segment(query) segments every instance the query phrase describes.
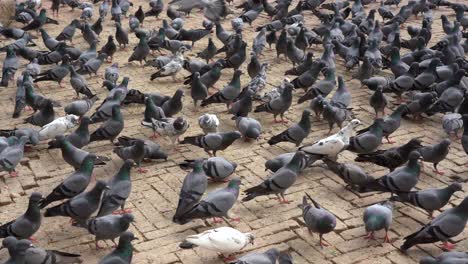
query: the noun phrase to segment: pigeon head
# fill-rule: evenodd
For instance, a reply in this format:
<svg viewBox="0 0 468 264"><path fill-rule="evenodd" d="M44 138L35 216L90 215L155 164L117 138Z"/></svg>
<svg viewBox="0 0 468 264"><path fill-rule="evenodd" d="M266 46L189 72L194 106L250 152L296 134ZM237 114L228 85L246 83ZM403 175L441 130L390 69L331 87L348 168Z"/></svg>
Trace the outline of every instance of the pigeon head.
<svg viewBox="0 0 468 264"><path fill-rule="evenodd" d="M445 148L449 148L449 147L451 143L450 139L445 139L441 141L440 145Z"/></svg>
<svg viewBox="0 0 468 264"><path fill-rule="evenodd" d="M39 203L41 202L43 198L41 193L35 192L33 192L30 197L29 199L30 203Z"/></svg>
<svg viewBox="0 0 468 264"><path fill-rule="evenodd" d="M459 191L463 191L462 186L459 182L455 182L451 184L447 187L450 189L455 192Z"/></svg>
<svg viewBox="0 0 468 264"><path fill-rule="evenodd" d="M241 184L241 179L237 177L236 177L232 179L231 179L228 184L228 188L237 189L239 189Z"/></svg>
<svg viewBox="0 0 468 264"><path fill-rule="evenodd" d="M135 146L139 148L143 148L145 144L146 143L142 140L138 139L137 141L136 139Z"/></svg>
<svg viewBox="0 0 468 264"><path fill-rule="evenodd" d="M135 160L129 159L128 159L124 161L123 168L125 168L129 170L131 168L137 165L134 161Z"/></svg>
<svg viewBox="0 0 468 264"><path fill-rule="evenodd" d="M70 114L65 117L67 121L71 122L73 124L77 124L77 123L79 119L79 117L75 115L71 114Z"/></svg>
<svg viewBox="0 0 468 264"><path fill-rule="evenodd" d="M173 124L174 128L178 131L182 131L186 126L187 124L187 120L186 120L182 117L178 117L174 122Z"/></svg>
<svg viewBox="0 0 468 264"><path fill-rule="evenodd" d="M422 160L422 158L419 152L417 151L412 151L409 156L410 163L411 162L416 162L414 161Z"/></svg>
<svg viewBox="0 0 468 264"><path fill-rule="evenodd" d="M134 218L133 214L127 213L122 215L122 220L126 223L130 223L135 221Z"/></svg>
<svg viewBox="0 0 468 264"><path fill-rule="evenodd" d="M119 240L119 245L127 243L129 243L134 240L136 240L139 238L135 237L133 233L129 231L125 231L127 232L122 233Z"/></svg>

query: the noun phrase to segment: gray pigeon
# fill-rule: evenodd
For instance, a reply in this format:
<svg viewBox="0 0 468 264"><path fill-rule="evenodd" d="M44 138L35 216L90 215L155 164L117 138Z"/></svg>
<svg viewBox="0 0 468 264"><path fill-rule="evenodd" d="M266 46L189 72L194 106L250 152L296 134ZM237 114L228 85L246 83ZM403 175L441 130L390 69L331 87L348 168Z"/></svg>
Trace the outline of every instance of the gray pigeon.
<svg viewBox="0 0 468 264"><path fill-rule="evenodd" d="M384 119L376 119L375 121L369 129L369 130L350 138L350 141L347 150L360 154L365 153L369 153L374 151L381 145L383 136L383 129Z"/></svg>
<svg viewBox="0 0 468 264"><path fill-rule="evenodd" d="M241 85L240 82L240 77L243 73L239 70L236 70L233 75L231 81L218 92L206 99L202 101L201 106L203 107L213 103L224 103L228 107L231 102L239 96L240 92ZM208 85L207 88L209 88Z"/></svg>
<svg viewBox="0 0 468 264"><path fill-rule="evenodd" d="M393 214L392 215L393 205L388 201L381 203L372 205L366 208L364 212L363 219L365 227L366 232L368 233L366 237L368 239L374 239L374 232L385 228L385 234L384 243L386 242L390 243L390 240L388 236L388 231L392 222Z"/></svg>
<svg viewBox="0 0 468 264"><path fill-rule="evenodd" d="M369 102L370 106L374 109L375 113L375 117L378 118L378 114L380 111L384 117L385 113L385 107L387 106L388 102L388 101L383 93L383 88L382 86L378 86L374 94L370 97Z"/></svg>
<svg viewBox="0 0 468 264"><path fill-rule="evenodd" d="M391 198L392 201L397 201L405 203L408 203L421 208L427 211L431 219L433 215L433 211L438 210L447 205L451 197L455 192L459 191L463 191L461 183L455 182L444 188L434 189L436 188L427 189L423 190L404 193L399 193Z"/></svg>
<svg viewBox="0 0 468 264"><path fill-rule="evenodd" d="M329 102L333 105L340 108L346 108L350 106L351 105L352 97L350 92L347 88L346 85L342 76L338 76L338 85L337 89Z"/></svg>
<svg viewBox="0 0 468 264"><path fill-rule="evenodd" d="M131 192L131 187L132 187L130 175L131 169L135 163L132 159L126 159L117 174L112 177L107 183L108 187L103 196L101 205L97 215L99 217L111 214L120 207L122 212L128 213L126 212L129 210L125 210L125 201L129 196Z"/></svg>
<svg viewBox="0 0 468 264"><path fill-rule="evenodd" d="M419 180L420 170L419 160L422 159L418 151L414 151L410 153L408 162L406 165L397 168L393 171L384 176L369 182L366 184L361 186L360 192L378 191L385 192L397 193L402 192L408 192L412 190Z"/></svg>
<svg viewBox="0 0 468 264"><path fill-rule="evenodd" d="M119 47L122 47L123 44L123 49L127 48L126 47L129 43L128 32L124 29L122 27L120 23L118 22L115 23L116 29L115 38L119 44Z"/></svg>
<svg viewBox="0 0 468 264"><path fill-rule="evenodd" d="M150 48L148 44L148 40L146 36L142 36L144 37L141 37L138 44L133 51L133 52L130 57L129 56L128 62L137 61L139 61L142 66L144 60L146 63L146 58L149 54L150 50Z"/></svg>
<svg viewBox="0 0 468 264"><path fill-rule="evenodd" d="M152 141L148 140L144 140L145 146L144 144L145 150L145 159L162 159L167 160L168 154L156 143ZM137 139L129 137L123 136L122 136L118 138L118 140L119 144L123 146L130 146L136 143Z"/></svg>
<svg viewBox="0 0 468 264"><path fill-rule="evenodd" d="M253 42L252 46L252 50L255 54L257 56L261 55L264 48L266 44L266 28L262 28L261 30L254 39Z"/></svg>
<svg viewBox="0 0 468 264"><path fill-rule="evenodd" d="M445 139L438 143L433 145L425 146L422 147L417 150L421 154L423 161L433 163L434 168L434 172L438 174L443 175L444 173L438 170L437 167L438 163L445 159L449 152L451 142L449 139Z"/></svg>
<svg viewBox="0 0 468 264"><path fill-rule="evenodd" d="M263 131L262 126L259 121L253 118L247 117L238 116L237 118L236 116L236 127L237 129L242 135L246 140L251 139L259 140L260 136Z"/></svg>
<svg viewBox="0 0 468 264"><path fill-rule="evenodd" d="M112 107L112 114L111 118L102 124L96 131L91 134L90 138L90 142L97 141L105 140L109 140L113 143L114 139L120 134L124 127L124 120L121 113L119 104Z"/></svg>
<svg viewBox="0 0 468 264"><path fill-rule="evenodd" d="M241 257L234 261L228 263L233 264L275 264L278 257L280 253L276 248L273 248L268 250L263 253L257 253L255 252L247 254Z"/></svg>
<svg viewBox="0 0 468 264"><path fill-rule="evenodd" d="M184 179L179 196L179 200L176 211L173 217L173 223L183 223L182 217L196 206L200 201L207 188L207 178L204 172L203 167L203 160L199 159L194 161L193 166L193 171L188 174Z"/></svg>
<svg viewBox="0 0 468 264"><path fill-rule="evenodd" d="M77 73L73 67L74 66L69 66L70 72L71 72L70 77L70 83L72 87L75 91L78 99L80 93L85 95L89 98L91 98L95 96L90 89L84 77Z"/></svg>
<svg viewBox="0 0 468 264"><path fill-rule="evenodd" d="M46 99L44 103L44 108L41 109L37 112L24 120L24 123L29 123L36 126L42 127L51 122L55 119L55 112L53 108L53 103L50 99Z"/></svg>
<svg viewBox="0 0 468 264"><path fill-rule="evenodd" d="M303 111L302 116L300 121L279 134L274 136L269 140L267 144L274 145L280 142L289 142L294 143L297 148L308 135L309 135L311 128L310 116L311 114L310 110L307 109Z"/></svg>
<svg viewBox="0 0 468 264"><path fill-rule="evenodd" d="M67 140L66 141L65 136L61 135L60 135L55 138L57 146L61 149L62 153L62 157L65 161L76 169L78 169L81 165L85 158L88 156L89 152L85 151L74 146ZM99 158L95 161L95 165L101 165L105 164L104 161L109 159L102 157L97 157Z"/></svg>
<svg viewBox="0 0 468 264"><path fill-rule="evenodd" d="M104 61L108 56L108 55L104 53L100 53L96 58L93 58L89 60L84 64L77 70L77 73L82 74L89 74L90 76L94 73L96 76L99 69L102 65L104 62Z"/></svg>
<svg viewBox="0 0 468 264"><path fill-rule="evenodd" d="M406 251L410 248L418 244L426 244L441 241L443 242L442 247L449 251L453 249L455 245L451 244L449 240L463 232L464 229L468 220L468 197L465 197L463 201L457 206L447 210L440 214L429 223L416 232L404 238L405 239L404 244L399 248L403 251Z"/></svg>
<svg viewBox="0 0 468 264"><path fill-rule="evenodd" d="M238 198L241 181L239 178L234 178L229 182L227 187L225 188L215 190L207 194L206 197L197 204L188 212L180 216L178 224L183 224L187 223L193 219L202 219L206 218L213 217L216 224L222 221L218 218L226 217L234 220L239 222L240 218L234 218L229 214L229 210L233 207Z"/></svg>
<svg viewBox="0 0 468 264"><path fill-rule="evenodd" d="M14 76L18 68L19 64L19 60L15 52L10 46L7 50L7 54L6 57L3 62L2 73L2 79L0 83L0 86L8 86L9 81L14 79Z"/></svg>
<svg viewBox="0 0 468 264"><path fill-rule="evenodd" d="M145 143L143 140L139 139L135 139L133 144L129 146L118 146L112 151L115 153L123 160L132 160L136 163L138 167L138 171L142 173L147 171L141 168L141 163L145 157Z"/></svg>
<svg viewBox="0 0 468 264"><path fill-rule="evenodd" d="M49 204L60 200L73 198L83 192L88 186L91 180L92 175L94 168L94 163L97 157L93 154L89 154L83 161L80 167L73 173L66 178L66 179L53 189L53 191L42 201L40 205L41 209L47 207Z"/></svg>
<svg viewBox="0 0 468 264"><path fill-rule="evenodd" d="M86 227L90 234L93 234L95 237L95 243L96 249L102 249L98 243L101 240L112 240L116 246L115 239L129 229L131 223L134 222L134 215L126 213L122 215L110 215L102 216L91 219L86 222Z"/></svg>
<svg viewBox="0 0 468 264"><path fill-rule="evenodd" d="M300 163L306 154L302 151L298 151L291 160L291 161L275 172L260 184L256 186L250 188L244 191L248 195L241 200L244 201L248 201L253 199L258 196L273 194L277 195L278 199L280 203L289 203L289 201L285 199L284 194L286 190L292 186L295 182L300 169Z"/></svg>
<svg viewBox="0 0 468 264"><path fill-rule="evenodd" d="M287 121L288 120L284 120L284 113L288 110L292 103L292 91L293 87L289 82L285 87L280 96L275 98L268 102L261 105L257 106L254 112L265 112L272 113L274 116L274 122L278 122L286 123ZM279 122L276 118L278 114L282 118Z"/></svg>
<svg viewBox="0 0 468 264"><path fill-rule="evenodd" d="M47 209L44 215L46 217L63 216L67 216L72 218L79 225L84 225L94 212L98 210L100 203L102 194L108 187L105 182L98 180L96 184L90 191L82 193L61 204Z"/></svg>
<svg viewBox="0 0 468 264"><path fill-rule="evenodd" d="M302 204L297 206L303 210L302 215L306 226L311 234L314 233L318 233L320 240L319 244L321 247L328 246L323 240L323 234L329 233L335 229L336 225L336 217L331 213L322 207L313 199L307 194L303 198ZM307 196L313 204L313 205L309 204L307 200Z"/></svg>
<svg viewBox="0 0 468 264"><path fill-rule="evenodd" d="M30 128L17 128L19 129L7 130L0 130L0 136L5 137L10 137L14 136L15 137L20 138L23 136L29 137L28 138L27 144L36 145L39 143L39 133L37 130ZM4 148L0 148L0 153L3 149Z"/></svg>
<svg viewBox="0 0 468 264"><path fill-rule="evenodd" d="M213 181L217 182L219 181L224 182L228 182L227 178L234 173L238 165L236 163L228 161L224 158L220 157L211 157L207 159L203 159L202 167L206 175ZM182 163L178 165L184 169L189 168L193 168L195 164L194 160L186 160Z"/></svg>
<svg viewBox="0 0 468 264"><path fill-rule="evenodd" d="M24 260L24 264L54 264L81 263L84 261L79 257L82 255L58 251L56 250L46 250L36 246L32 246L27 249L25 253Z"/></svg>
<svg viewBox="0 0 468 264"><path fill-rule="evenodd" d="M325 99L321 101L321 103L323 107L323 119L327 121L328 123L329 129L328 134L330 134L334 128L335 124L341 129L344 121L350 118L352 115L351 111L345 108L342 108L334 106L326 100Z"/></svg>
<svg viewBox="0 0 468 264"><path fill-rule="evenodd" d="M270 170L273 172L275 172L287 164L291 161L295 154L295 152L291 152L287 153L284 153L279 155L272 159L266 161L265 164L265 171ZM315 161L320 159L322 157L319 155L304 155L300 161L299 166L299 172L303 171L304 169L308 167L315 162Z"/></svg>
<svg viewBox="0 0 468 264"><path fill-rule="evenodd" d="M81 100L74 101L64 107L64 110L66 114L72 114L77 116L82 117L92 108L94 104L99 98L95 95L90 98L86 98Z"/></svg>
<svg viewBox="0 0 468 264"><path fill-rule="evenodd" d="M155 104L153 99L150 95L149 97L145 97L145 105L144 118L142 122L148 123L152 123L152 119L161 120L165 118L166 118L165 114L163 109Z"/></svg>
<svg viewBox="0 0 468 264"><path fill-rule="evenodd" d="M26 239L20 239L22 240L11 241L7 241L6 246L7 247L10 254L10 259L3 263L6 264L12 264L25 263L25 256L26 250L32 246L31 241Z"/></svg>
<svg viewBox="0 0 468 264"><path fill-rule="evenodd" d="M39 206L43 198L40 193L35 192L30 195L28 207L25 213L21 216L16 219L4 224L0 228L0 238L5 238L9 236L15 237L19 239L23 239L31 237L38 231L41 225L41 215Z"/></svg>
<svg viewBox="0 0 468 264"><path fill-rule="evenodd" d="M210 155L216 156L216 151L223 150L230 146L236 140L242 136L241 132L235 131L231 132L224 132L212 133L205 135L198 136L186 137L179 143L182 144L189 144L197 146L202 148ZM211 155L210 151L214 152Z"/></svg>
<svg viewBox="0 0 468 264"><path fill-rule="evenodd" d="M330 170L342 179L347 185L352 187L357 186L365 185L365 184L370 181L374 179L366 173L362 168L354 164L350 163L340 163L324 157L323 161L327 166L329 170Z"/></svg>
<svg viewBox="0 0 468 264"><path fill-rule="evenodd" d="M7 171L11 177L17 177L19 173L15 170L17 165L19 164L21 160L24 156L24 146L30 139L26 136L21 136L18 141L10 145L3 150L0 154L0 171Z"/></svg>
<svg viewBox="0 0 468 264"><path fill-rule="evenodd" d="M133 247L131 242L137 238L129 231L125 231L127 232L122 233L119 239L118 245L115 250L114 250L109 254L102 258L98 264L129 264L132 262L133 252Z"/></svg>
<svg viewBox="0 0 468 264"><path fill-rule="evenodd" d="M194 76L194 77L191 84L191 96L193 100L194 107L196 110L198 101L206 99L208 96L208 91L206 86L201 82L200 77L200 73L195 71Z"/></svg>

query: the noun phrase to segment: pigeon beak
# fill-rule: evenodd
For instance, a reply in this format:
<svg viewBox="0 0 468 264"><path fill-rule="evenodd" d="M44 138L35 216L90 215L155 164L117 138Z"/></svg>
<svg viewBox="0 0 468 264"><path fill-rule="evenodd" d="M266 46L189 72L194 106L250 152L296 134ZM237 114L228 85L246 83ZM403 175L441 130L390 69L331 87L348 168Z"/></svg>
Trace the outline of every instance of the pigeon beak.
<svg viewBox="0 0 468 264"><path fill-rule="evenodd" d="M110 186L105 186L106 191L107 190L110 190Z"/></svg>

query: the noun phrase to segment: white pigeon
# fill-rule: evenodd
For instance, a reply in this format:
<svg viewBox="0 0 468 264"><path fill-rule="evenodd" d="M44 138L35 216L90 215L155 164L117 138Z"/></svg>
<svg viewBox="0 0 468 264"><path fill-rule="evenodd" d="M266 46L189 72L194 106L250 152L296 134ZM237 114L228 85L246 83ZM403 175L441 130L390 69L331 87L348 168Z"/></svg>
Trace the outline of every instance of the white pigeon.
<svg viewBox="0 0 468 264"><path fill-rule="evenodd" d="M178 117L176 118L164 118L160 120L157 120L153 118L151 123L146 122L142 122L142 125L152 128L154 132L162 136L168 136L174 146L179 137L190 127L187 121L184 117Z"/></svg>
<svg viewBox="0 0 468 264"><path fill-rule="evenodd" d="M218 252L218 253L230 255L233 253L238 252L245 248L249 243L253 244L254 238L253 234L249 233L243 233L233 228L229 227L219 227L219 228L208 230L199 234L195 235L188 236L180 245L180 247L185 249L192 248L196 246L205 249Z"/></svg>
<svg viewBox="0 0 468 264"><path fill-rule="evenodd" d="M353 133L354 128L362 124L358 119L354 119L344 127L337 133L314 143L305 145L299 148L299 149L310 155L314 154L319 155L324 155L329 158L336 159L337 155L346 148L349 144L349 140Z"/></svg>
<svg viewBox="0 0 468 264"><path fill-rule="evenodd" d="M198 122L201 129L202 127L203 132L206 134L210 133L214 133L218 132L219 122L220 124L219 120L216 115L207 113L199 117Z"/></svg>
<svg viewBox="0 0 468 264"><path fill-rule="evenodd" d="M78 122L79 118L78 116L70 114L63 117L58 118L51 122L43 126L39 132L39 140L43 140L52 139L56 137L58 135L62 135L68 130L76 126Z"/></svg>

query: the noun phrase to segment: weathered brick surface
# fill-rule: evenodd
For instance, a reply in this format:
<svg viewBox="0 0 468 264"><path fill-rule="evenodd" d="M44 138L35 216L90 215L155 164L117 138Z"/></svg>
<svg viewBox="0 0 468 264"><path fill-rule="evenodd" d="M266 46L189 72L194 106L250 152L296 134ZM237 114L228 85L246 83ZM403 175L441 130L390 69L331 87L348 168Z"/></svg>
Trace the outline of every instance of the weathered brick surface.
<svg viewBox="0 0 468 264"><path fill-rule="evenodd" d="M277 247L282 250L289 250L297 263L333 263L337 264L358 263L413 263L426 254L438 254L442 251L434 245L426 245L412 249L405 255L398 250L404 236L416 230L423 224L429 222L424 211L406 205L396 204L394 211L394 222L390 229L391 244L381 244L381 240L370 242L363 238L365 233L362 221L362 213L365 207L388 198L389 194L358 194L344 188L343 182L336 176L320 167L313 167L304 171L294 186L287 193L287 197L294 202L286 206L278 204L274 197L262 197L246 203L238 202L232 212L243 218L240 223L222 222L246 232L253 232L257 238L254 245L247 247L245 251L257 250L261 251L271 247ZM180 169L177 165L181 160L207 156L202 150L192 146L179 146L177 150L170 150L170 142L160 137L157 142L170 151L169 161L165 162L153 162L143 164L150 171L145 174L132 173L133 187L127 206L133 210L136 220L131 229L139 239L135 244L134 263L221 263L215 253L198 249L181 251L177 244L186 236L219 226L207 221L198 220L183 226L172 224L171 218L177 204L178 194L183 179L187 172ZM61 159L60 150L48 150L45 141L26 154L24 161L18 168L19 178L10 178L4 173L0 178L0 222L4 223L24 212L28 194L37 190L46 195L55 185L72 172L72 168ZM294 145L282 143L276 146L269 146L266 142L271 136L285 129L288 125L272 124L272 115L252 113L263 124L265 132L260 141L246 142L240 140L219 155L239 164L236 174L244 179L243 189L259 183L268 175L263 166L266 160L286 151L295 151ZM67 218L46 218L37 236L41 247L81 253L86 263L94 263L109 251L112 243L106 243L108 250L95 251L92 236L87 234L85 230L71 227ZM324 240L333 245L322 249L318 244L318 237L310 235L304 227L300 209L296 205L300 203L304 192L310 193L321 204L337 216L337 228L333 233L325 235ZM115 60L121 65L121 76L130 76L130 87L146 92L157 92L172 95L177 88L183 87L182 82L174 83L171 78L149 81L149 77L154 69L127 62L132 48L116 52ZM422 174L418 189L444 186L450 183L453 177L462 179L465 191L467 187L468 170L464 165L467 160L459 142L453 142L450 154L439 166L447 173L443 176L435 175L428 164ZM401 129L394 134L394 139L400 145L413 137L420 136L427 145L446 137L440 126L441 115L435 115L421 124L404 119ZM366 126L373 121L373 111L367 103L371 91L361 88L358 81L351 78L352 73L344 69L342 59L337 57L338 74L343 75L353 95L353 108L356 115ZM195 113L190 96L186 92L182 114L189 118L190 126L187 135L195 135L201 132L196 121L201 112L216 113L221 121L221 130L228 131L236 128L222 105L212 105ZM2 129L25 126L20 119L11 120L15 87L13 81L9 87L0 90L0 125ZM123 108L125 123L123 135L146 138L152 133L140 125L143 110L143 106L131 105ZM96 168L94 173L97 179L106 179L114 174L122 163L112 151L112 146L107 142L91 143L86 149L113 159L105 167ZM268 88L279 83L284 77L284 71L292 66L283 60L276 61L274 51L267 48L260 60L270 64L268 72ZM55 83L43 82L37 92L60 101L64 106L72 101L75 95L68 82L64 90ZM62 7L59 19L61 25L45 25L46 30L55 37L72 18L79 16L79 9L72 12ZM449 14L449 20L455 20L450 10L442 8L433 11L434 19L432 45L443 36L439 16L443 14ZM324 122L313 121L312 131L305 143L313 142L325 136L328 127ZM296 122L307 104L297 105L297 99L303 91L295 91L293 107L285 115L290 122ZM99 71L99 76L86 77L91 87L101 98L105 98L106 91L100 85L106 64ZM251 28L246 24L244 36L250 45L254 35L254 28L269 21L263 13ZM201 27L202 16L195 10L185 24L187 28ZM381 168L370 164L360 164L372 176L381 176L387 172ZM455 238L460 251L468 251L467 231ZM104 45L106 36L115 32L112 22L107 17L100 45ZM224 70L217 87L221 87L231 79L233 70ZM162 23L151 16L145 20L144 28L156 28ZM207 38L197 43L187 57L191 58L207 44ZM306 24L309 28L319 23L309 12L305 12ZM86 49L87 45L78 31L73 42L82 49ZM460 202L467 193L457 193L448 208ZM340 161L352 162L354 154L344 152L340 157ZM148 10L147 0L134 0L133 13L141 3ZM420 18L411 17L407 24L420 25ZM323 48L314 46L310 49L318 56ZM138 40L131 34L130 47L135 46ZM210 184L209 190L224 186L221 184ZM242 84L248 83L248 75L242 75ZM6 258L5 252L0 252L0 262ZM373 3L365 9L377 8L378 3ZM228 19L224 23L226 29L230 29L230 23ZM217 46L221 47L220 42L212 34ZM402 26L402 38L408 37ZM123 25L128 29L128 21L124 18ZM1 47L10 40L0 40ZM39 49L46 50L38 39ZM58 114L63 115L63 109L59 108ZM51 4L47 1L43 4L47 7ZM395 106L390 102L389 106L392 110ZM382 237L384 233L377 233L377 237ZM22 68L27 61L21 60ZM43 66L44 71L52 66ZM384 144L382 148L391 147Z"/></svg>

